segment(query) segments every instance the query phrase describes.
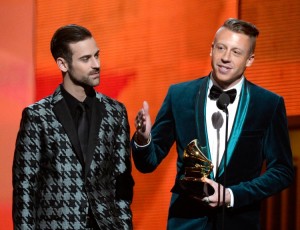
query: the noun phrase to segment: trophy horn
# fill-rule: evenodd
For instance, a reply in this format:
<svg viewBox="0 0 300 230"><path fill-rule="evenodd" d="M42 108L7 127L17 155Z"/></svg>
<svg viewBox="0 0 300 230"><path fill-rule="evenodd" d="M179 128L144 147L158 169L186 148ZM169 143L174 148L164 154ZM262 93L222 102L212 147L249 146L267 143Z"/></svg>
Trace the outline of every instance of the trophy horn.
<svg viewBox="0 0 300 230"><path fill-rule="evenodd" d="M197 141L197 139L194 139L188 144L184 150L183 157L183 161L185 169L185 176L182 180L192 180L194 181L199 180L203 177L207 177L210 174L214 167L212 163L202 152L198 146Z"/></svg>

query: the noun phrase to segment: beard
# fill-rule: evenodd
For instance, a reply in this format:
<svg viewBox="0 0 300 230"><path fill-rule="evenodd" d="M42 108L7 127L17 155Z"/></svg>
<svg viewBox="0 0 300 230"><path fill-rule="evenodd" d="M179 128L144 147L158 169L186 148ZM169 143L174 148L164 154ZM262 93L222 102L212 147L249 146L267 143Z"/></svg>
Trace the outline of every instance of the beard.
<svg viewBox="0 0 300 230"><path fill-rule="evenodd" d="M90 87L94 87L99 85L100 83L100 69L96 69L91 71L86 75L82 75L79 77L74 75L74 73L71 68L68 72L70 79L73 83L75 85L82 86L83 88ZM99 77L95 79L94 77L91 77L96 74L99 74Z"/></svg>

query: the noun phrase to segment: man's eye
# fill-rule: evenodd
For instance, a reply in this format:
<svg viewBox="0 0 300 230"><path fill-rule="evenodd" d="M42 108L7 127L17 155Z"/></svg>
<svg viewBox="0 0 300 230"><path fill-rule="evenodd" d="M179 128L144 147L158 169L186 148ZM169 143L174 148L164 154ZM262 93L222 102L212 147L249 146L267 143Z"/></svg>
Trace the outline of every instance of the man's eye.
<svg viewBox="0 0 300 230"><path fill-rule="evenodd" d="M222 46L217 46L217 48L216 46L217 50L224 50L224 47Z"/></svg>
<svg viewBox="0 0 300 230"><path fill-rule="evenodd" d="M237 50L235 50L232 52L236 55L241 55L242 54L241 51Z"/></svg>
<svg viewBox="0 0 300 230"><path fill-rule="evenodd" d="M83 61L85 62L89 60L89 57L83 57L82 60Z"/></svg>

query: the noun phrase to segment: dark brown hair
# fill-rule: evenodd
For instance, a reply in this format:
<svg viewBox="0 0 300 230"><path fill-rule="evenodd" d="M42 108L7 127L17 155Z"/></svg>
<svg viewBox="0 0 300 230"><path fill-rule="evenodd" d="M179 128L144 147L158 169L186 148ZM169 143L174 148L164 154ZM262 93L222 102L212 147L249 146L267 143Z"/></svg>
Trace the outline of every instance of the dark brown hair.
<svg viewBox="0 0 300 230"><path fill-rule="evenodd" d="M81 26L73 24L70 24L59 28L54 34L51 40L51 47L50 47L52 55L55 60L59 57L61 57L65 59L69 65L72 61L72 52L69 45L71 43L75 43L92 37L92 36L91 32L87 29Z"/></svg>

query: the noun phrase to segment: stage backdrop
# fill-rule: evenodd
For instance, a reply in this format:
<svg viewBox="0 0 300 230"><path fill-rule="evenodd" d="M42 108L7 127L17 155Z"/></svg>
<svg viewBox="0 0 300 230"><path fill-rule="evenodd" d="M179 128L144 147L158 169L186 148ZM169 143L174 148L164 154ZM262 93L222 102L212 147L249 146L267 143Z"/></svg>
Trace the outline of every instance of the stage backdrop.
<svg viewBox="0 0 300 230"><path fill-rule="evenodd" d="M0 230L12 230L12 214L11 210L12 202L12 176L11 171L15 140L20 121L22 109L27 105L33 102L35 89L33 54L33 21L34 17L33 6L33 0L28 0L24 1L20 0L0 0L0 26L1 30L0 41L0 187Z"/></svg>
<svg viewBox="0 0 300 230"><path fill-rule="evenodd" d="M210 69L210 61L209 52L214 33L224 20L229 17L237 17L237 6L236 1L223 0L214 2L194 0L190 1L183 0L177 1L170 0L158 1L141 0L137 1L121 1L117 0L103 1L95 0L88 3L81 1L67 1L55 0L53 1L37 1L36 10L36 41L35 45L36 61L36 99L39 99L53 92L62 79L61 75L49 51L49 44L51 37L56 29L64 24L75 23L85 26L92 31L100 47L101 69L101 84L98 90L123 102L127 107L131 128L131 136L134 131L134 119L144 100L148 101L150 105L150 111L153 121L170 84L196 78L209 73ZM166 225L169 202L176 169L176 153L173 149L169 155L154 173L146 175L140 174L133 165L133 174L135 181L133 207L134 228L138 230L166 229Z"/></svg>
<svg viewBox="0 0 300 230"><path fill-rule="evenodd" d="M83 25L91 30L101 49L101 85L96 89L122 102L127 106L131 129L131 136L134 132L134 119L144 100L149 102L153 122L170 84L197 78L208 74L210 70L210 47L216 29L229 17L237 17L254 22L261 31L258 41L256 59L253 65L246 73L248 79L284 96L289 116L296 116L300 114L299 80L297 75L298 51L300 47L299 41L300 19L300 0L289 0L288 4L283 0L261 2L252 0L243 1L225 0L212 1L192 0L167 0L161 1L135 0L127 1L111 0L107 1L91 0L87 2L78 0L26 1L11 0L7 3L16 15L1 6L1 25L11 28L10 22L14 20L16 27L13 41L9 36L0 36L1 60L7 61L7 71L14 77L4 78L5 74L1 74L1 105L7 106L9 112L3 120L13 122L1 124L1 167L5 172L1 174L1 184L5 185L5 194L1 188L1 229L12 229L11 220L11 163L16 132L22 107L52 93L62 80L61 74L51 56L49 45L51 37L58 27L71 23ZM168 156L153 174L141 174L133 167L133 174L136 184L134 190L134 198L132 206L135 230L165 229L171 189L174 181L176 156L174 147ZM6 56L3 44L11 44L13 52ZM32 52L34 56L34 74L32 70ZM7 84L14 85L9 90ZM24 19L24 14L31 15ZM17 61L21 53L21 61ZM2 22L2 17L8 20ZM31 80L35 75L35 82Z"/></svg>

